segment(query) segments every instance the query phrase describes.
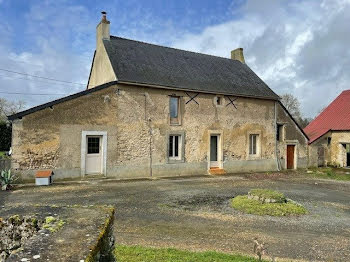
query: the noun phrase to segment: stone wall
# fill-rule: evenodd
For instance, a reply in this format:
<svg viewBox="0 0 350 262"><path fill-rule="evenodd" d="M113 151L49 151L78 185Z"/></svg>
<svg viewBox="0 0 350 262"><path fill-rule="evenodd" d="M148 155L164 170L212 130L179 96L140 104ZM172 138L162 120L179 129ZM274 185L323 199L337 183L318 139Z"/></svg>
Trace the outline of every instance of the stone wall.
<svg viewBox="0 0 350 262"><path fill-rule="evenodd" d="M13 124L13 159L12 167L26 179L32 179L36 169L55 169L55 179L80 177L82 131L107 131L107 176L124 177L166 176L200 174L208 173L209 140L211 131L222 135L222 159L221 164L227 172L242 172L276 170L277 166L275 155L275 101L238 97L234 102L235 106L229 103L228 97L224 98L223 105L218 108L214 103L214 94L199 94L194 101L187 103L190 99L186 92L118 84L53 106L15 120ZM167 164L167 147L168 135L172 132L181 132L185 133L184 162ZM169 95L181 96L181 125L170 125L169 120ZM295 130L295 126L287 124L286 138L299 141L299 159L305 158L304 138ZM259 144L261 155L253 157L248 154L249 133L258 133L260 137Z"/></svg>
<svg viewBox="0 0 350 262"><path fill-rule="evenodd" d="M309 150L309 156L310 154L309 161L311 166L331 166L342 167L347 166L347 157L346 148L344 148L343 144L350 144L350 132L346 131L330 131L325 134L310 145ZM320 156L320 151L324 152L323 162Z"/></svg>

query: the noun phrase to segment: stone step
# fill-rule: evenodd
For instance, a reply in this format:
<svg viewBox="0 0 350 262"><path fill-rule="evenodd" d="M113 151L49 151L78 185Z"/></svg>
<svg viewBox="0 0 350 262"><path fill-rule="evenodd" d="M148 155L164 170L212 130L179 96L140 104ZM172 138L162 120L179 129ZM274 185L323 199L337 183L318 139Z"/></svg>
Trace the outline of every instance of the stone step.
<svg viewBox="0 0 350 262"><path fill-rule="evenodd" d="M214 175L222 175L226 174L226 171L224 169L218 168L210 168L209 170L209 174Z"/></svg>

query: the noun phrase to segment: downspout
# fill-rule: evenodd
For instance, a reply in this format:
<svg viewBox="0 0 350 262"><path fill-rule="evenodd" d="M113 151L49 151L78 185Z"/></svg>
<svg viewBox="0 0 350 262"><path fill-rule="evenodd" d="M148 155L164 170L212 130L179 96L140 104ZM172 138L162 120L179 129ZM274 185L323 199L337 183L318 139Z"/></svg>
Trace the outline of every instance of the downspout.
<svg viewBox="0 0 350 262"><path fill-rule="evenodd" d="M144 96L145 100L144 101L145 119L146 125L148 125L149 129L149 174L151 178L153 176L152 161L152 133L151 120L150 116L148 119L147 116L147 96L145 91Z"/></svg>
<svg viewBox="0 0 350 262"><path fill-rule="evenodd" d="M275 119L274 123L275 127L275 151L276 161L277 171L280 171L281 170L280 167L278 151L278 147L277 142L278 144L277 137L277 109L276 102L274 102L274 112L275 110L274 115Z"/></svg>

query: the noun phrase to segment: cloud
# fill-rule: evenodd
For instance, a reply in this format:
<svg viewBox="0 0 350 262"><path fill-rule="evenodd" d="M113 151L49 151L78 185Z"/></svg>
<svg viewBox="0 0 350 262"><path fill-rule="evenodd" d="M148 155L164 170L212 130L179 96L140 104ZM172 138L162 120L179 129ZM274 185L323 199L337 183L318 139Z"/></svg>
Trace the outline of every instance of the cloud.
<svg viewBox="0 0 350 262"><path fill-rule="evenodd" d="M188 34L173 42L173 46L184 49L227 57L229 57L230 51L238 47L244 48L247 63L277 94L291 93L297 96L301 102L303 114L307 116L313 116L339 94L342 90L350 88L347 84L350 80L350 50L348 46L350 39L348 27L350 23L350 1L274 1L247 1L239 11L243 15L230 21L221 24L208 27L198 34Z"/></svg>
<svg viewBox="0 0 350 262"><path fill-rule="evenodd" d="M1 96L11 100L24 100L29 107L49 101L60 97L66 95L77 92L85 89L90 67L91 60L94 48L94 31L90 29L96 27L90 23L88 11L85 7L79 5L65 6L58 2L53 2L49 5L47 1L43 1L39 3L31 5L29 9L25 14L21 33L15 30L12 23L2 23L0 26L0 35L3 40L0 45L0 68L13 71L22 72L28 74L69 81L77 83L82 83L82 85L55 82L2 71L0 71L0 92L20 93L53 94L48 96L11 95L1 94ZM23 47L22 45L15 46L19 43L25 43ZM89 37L89 41L84 41ZM91 36L87 35L91 32Z"/></svg>

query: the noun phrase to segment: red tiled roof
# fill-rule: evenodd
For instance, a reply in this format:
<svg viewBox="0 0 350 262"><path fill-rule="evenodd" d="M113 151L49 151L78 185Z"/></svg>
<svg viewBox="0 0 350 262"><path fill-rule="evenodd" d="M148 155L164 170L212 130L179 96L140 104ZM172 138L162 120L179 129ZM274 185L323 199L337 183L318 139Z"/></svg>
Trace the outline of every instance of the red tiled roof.
<svg viewBox="0 0 350 262"><path fill-rule="evenodd" d="M309 143L313 142L329 131L332 130L350 130L350 90L345 90L325 109L303 130L310 138Z"/></svg>
<svg viewBox="0 0 350 262"><path fill-rule="evenodd" d="M40 171L37 171L35 177L39 178L43 178L48 177L52 175L53 175L53 171L51 170L44 170Z"/></svg>

